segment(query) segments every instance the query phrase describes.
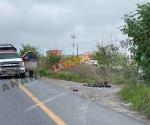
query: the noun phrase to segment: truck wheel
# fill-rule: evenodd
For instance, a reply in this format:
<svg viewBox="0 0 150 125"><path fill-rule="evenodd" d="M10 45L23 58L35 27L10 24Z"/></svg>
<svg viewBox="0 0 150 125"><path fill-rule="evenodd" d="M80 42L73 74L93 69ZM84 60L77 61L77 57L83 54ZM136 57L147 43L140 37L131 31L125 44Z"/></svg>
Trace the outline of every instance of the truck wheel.
<svg viewBox="0 0 150 125"><path fill-rule="evenodd" d="M30 71L29 74L30 77L33 77L33 71Z"/></svg>
<svg viewBox="0 0 150 125"><path fill-rule="evenodd" d="M15 74L14 78L15 76L15 78L19 78L19 74Z"/></svg>
<svg viewBox="0 0 150 125"><path fill-rule="evenodd" d="M25 78L25 73L20 73L20 77L23 78Z"/></svg>

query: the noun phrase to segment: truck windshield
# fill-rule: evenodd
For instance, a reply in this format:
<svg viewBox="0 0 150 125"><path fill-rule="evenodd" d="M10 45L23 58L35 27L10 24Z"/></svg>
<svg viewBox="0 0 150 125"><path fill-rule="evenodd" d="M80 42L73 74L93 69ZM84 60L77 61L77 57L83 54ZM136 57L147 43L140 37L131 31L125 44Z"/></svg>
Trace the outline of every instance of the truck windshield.
<svg viewBox="0 0 150 125"><path fill-rule="evenodd" d="M0 53L0 59L7 59L20 58L18 54L16 53Z"/></svg>

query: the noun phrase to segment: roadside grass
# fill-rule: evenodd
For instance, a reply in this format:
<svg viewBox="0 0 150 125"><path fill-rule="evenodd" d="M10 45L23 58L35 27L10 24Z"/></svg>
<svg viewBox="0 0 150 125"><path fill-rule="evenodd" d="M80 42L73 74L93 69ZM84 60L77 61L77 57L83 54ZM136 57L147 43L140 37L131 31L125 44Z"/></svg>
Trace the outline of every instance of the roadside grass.
<svg viewBox="0 0 150 125"><path fill-rule="evenodd" d="M127 84L129 81L125 79L121 78L120 79L116 78L118 79L113 79L112 82L112 84Z"/></svg>
<svg viewBox="0 0 150 125"><path fill-rule="evenodd" d="M133 109L141 112L150 118L150 87L147 86L143 84L139 84L141 85L128 85L121 90L118 94L120 95L122 99L132 104Z"/></svg>
<svg viewBox="0 0 150 125"><path fill-rule="evenodd" d="M82 78L81 76L76 73L67 72L63 71L55 72L50 72L49 70L43 69L39 69L37 72L39 76L40 74L41 78L43 76L55 79L65 80L70 81L82 83L93 83L96 81L94 79L90 78Z"/></svg>
<svg viewBox="0 0 150 125"><path fill-rule="evenodd" d="M150 86L149 86L145 84L144 85L144 81L140 81L139 79L133 71L130 71L128 74L128 70L123 76L119 77L119 76L115 78L112 80L112 84L118 85L122 85L122 89L118 92L118 94L122 99L123 100L126 102L131 103L132 105L133 110L139 111L140 112L146 116L150 119Z"/></svg>

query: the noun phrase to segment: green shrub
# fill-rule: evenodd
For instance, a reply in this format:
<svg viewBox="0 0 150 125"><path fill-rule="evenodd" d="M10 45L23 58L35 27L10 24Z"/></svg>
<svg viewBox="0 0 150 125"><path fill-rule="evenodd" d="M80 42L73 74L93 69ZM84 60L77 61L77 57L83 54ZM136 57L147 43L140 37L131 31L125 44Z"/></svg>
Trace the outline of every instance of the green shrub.
<svg viewBox="0 0 150 125"><path fill-rule="evenodd" d="M40 77L45 76L51 78L64 80L76 82L85 83L94 83L95 81L95 80L91 78L87 79L89 78L81 78L81 76L76 73L67 72L59 71L61 72L57 72L53 73L55 72L50 72L49 70L45 69L37 69L36 72Z"/></svg>
<svg viewBox="0 0 150 125"><path fill-rule="evenodd" d="M80 79L79 77L80 76L74 73L62 72L57 72L53 74L52 77L57 79L61 79L71 81L76 81Z"/></svg>
<svg viewBox="0 0 150 125"><path fill-rule="evenodd" d="M57 73L53 73L49 76L52 78L65 80L70 81L84 83L94 83L95 81L95 80L91 78L87 79L89 78L81 78L78 74L74 73L66 72L55 72Z"/></svg>
<svg viewBox="0 0 150 125"><path fill-rule="evenodd" d="M150 87L148 87L144 85L135 85L137 86L132 87L134 86L128 86L122 89L119 93L119 94L122 98L124 100L130 103L132 103L133 110L134 109L140 111L144 113L150 118Z"/></svg>
<svg viewBox="0 0 150 125"><path fill-rule="evenodd" d="M37 69L36 72L40 77L45 76L50 76L51 74L51 72L45 69Z"/></svg>
<svg viewBox="0 0 150 125"><path fill-rule="evenodd" d="M126 84L130 81L123 79L115 79L111 81L113 82L111 83L116 84Z"/></svg>

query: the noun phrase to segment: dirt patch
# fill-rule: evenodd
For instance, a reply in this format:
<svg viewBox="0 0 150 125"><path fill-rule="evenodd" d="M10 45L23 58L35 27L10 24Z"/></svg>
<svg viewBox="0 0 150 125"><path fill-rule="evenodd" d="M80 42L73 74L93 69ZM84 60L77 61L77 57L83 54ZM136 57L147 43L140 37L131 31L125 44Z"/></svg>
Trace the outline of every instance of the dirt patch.
<svg viewBox="0 0 150 125"><path fill-rule="evenodd" d="M44 80L54 85L65 89L66 90L78 95L85 99L90 100L96 103L107 107L115 111L122 113L135 119L137 119L145 123L145 125L150 125L150 120L147 120L147 118L138 112L134 111L131 109L131 105L121 101L120 97L117 94L117 93L121 88L121 86L117 86L113 85L112 86L111 88L106 88L88 87L84 86L83 87L84 83L77 83L69 81L60 80L45 78L41 78ZM72 91L75 90L77 91Z"/></svg>

